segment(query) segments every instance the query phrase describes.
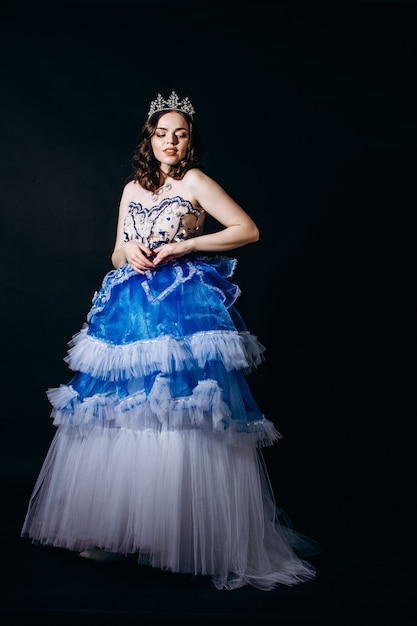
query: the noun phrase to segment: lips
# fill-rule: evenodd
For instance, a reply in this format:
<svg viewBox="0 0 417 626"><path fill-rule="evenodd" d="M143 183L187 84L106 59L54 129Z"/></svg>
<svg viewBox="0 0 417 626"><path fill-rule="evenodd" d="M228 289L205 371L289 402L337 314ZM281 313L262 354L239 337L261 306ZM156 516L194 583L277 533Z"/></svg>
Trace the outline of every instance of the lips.
<svg viewBox="0 0 417 626"><path fill-rule="evenodd" d="M177 151L172 149L168 149L164 150L164 153L168 156L175 156L177 153Z"/></svg>

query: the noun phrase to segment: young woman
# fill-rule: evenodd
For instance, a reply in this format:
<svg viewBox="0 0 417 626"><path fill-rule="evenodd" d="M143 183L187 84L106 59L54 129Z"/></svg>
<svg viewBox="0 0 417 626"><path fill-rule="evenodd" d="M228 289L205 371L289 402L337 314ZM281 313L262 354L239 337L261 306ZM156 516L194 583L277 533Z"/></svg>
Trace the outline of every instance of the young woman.
<svg viewBox="0 0 417 626"><path fill-rule="evenodd" d="M69 383L48 391L57 430L34 489L21 535L39 543L77 551L85 558L105 561L133 554L139 563L177 572L209 576L217 589L233 589L248 584L268 591L278 584L291 585L314 578L315 568L301 558L315 543L296 533L276 505L262 457L261 446L274 444L280 434L261 412L248 387L245 374L262 362L264 348L246 327L235 306L240 289L230 281L237 260L220 254L257 241L260 233L252 218L203 170L192 103L173 92L166 101L160 94L151 106L133 162L134 175L122 192L115 245L112 257L114 269L106 275L80 332L71 341L66 361L75 374ZM210 214L220 225L216 232L203 234L205 214Z"/></svg>

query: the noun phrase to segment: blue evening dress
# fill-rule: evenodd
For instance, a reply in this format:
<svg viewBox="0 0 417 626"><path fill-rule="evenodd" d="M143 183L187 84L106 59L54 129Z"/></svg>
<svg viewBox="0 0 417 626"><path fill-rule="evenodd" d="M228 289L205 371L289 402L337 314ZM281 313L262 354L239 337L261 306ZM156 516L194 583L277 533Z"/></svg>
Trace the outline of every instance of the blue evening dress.
<svg viewBox="0 0 417 626"><path fill-rule="evenodd" d="M217 589L234 589L247 584L268 591L278 585L293 585L315 578L315 568L301 557L314 551L314 542L293 530L284 512L277 506L260 449L281 438L274 425L262 414L247 385L247 374L263 361L264 348L246 327L235 306L240 288L230 281L237 260L225 256L192 254L162 265L142 276L127 264L106 274L81 330L71 339L65 360L74 374L69 383L47 391L56 432L32 493L21 535L37 543L81 552L95 546L118 555L136 555L138 562L168 571L208 576ZM140 203L131 203L125 222L125 240L138 240L154 249L165 243L198 235L200 212L188 201L175 195L146 210Z"/></svg>

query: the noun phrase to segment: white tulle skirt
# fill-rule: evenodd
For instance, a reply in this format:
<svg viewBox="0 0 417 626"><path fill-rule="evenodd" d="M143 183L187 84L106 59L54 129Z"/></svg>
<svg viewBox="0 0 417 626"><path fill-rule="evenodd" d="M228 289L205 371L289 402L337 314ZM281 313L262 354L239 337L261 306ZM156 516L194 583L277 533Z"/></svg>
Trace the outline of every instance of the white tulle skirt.
<svg viewBox="0 0 417 626"><path fill-rule="evenodd" d="M293 531L284 516L280 519L272 494L260 451L253 447L250 438L236 446L226 443L221 436L194 431L164 432L95 428L85 435L72 428L60 427L53 441L34 489L22 534L41 543L80 552L95 546L122 555L136 554L139 562L170 571L210 576L217 589L231 589L248 584L268 591L278 584L292 585L314 578L314 567L296 556L297 551L307 551L313 543Z"/></svg>

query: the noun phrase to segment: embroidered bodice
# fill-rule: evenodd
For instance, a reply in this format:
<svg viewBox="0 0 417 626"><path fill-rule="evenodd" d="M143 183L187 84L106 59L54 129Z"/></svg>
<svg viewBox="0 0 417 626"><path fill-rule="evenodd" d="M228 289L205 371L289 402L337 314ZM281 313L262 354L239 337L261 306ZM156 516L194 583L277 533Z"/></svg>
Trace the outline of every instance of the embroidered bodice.
<svg viewBox="0 0 417 626"><path fill-rule="evenodd" d="M159 204L148 209L138 202L130 202L124 222L124 242L137 240L153 250L163 244L175 241L181 241L201 234L204 217L204 210L194 208L190 202L178 196L163 199Z"/></svg>

